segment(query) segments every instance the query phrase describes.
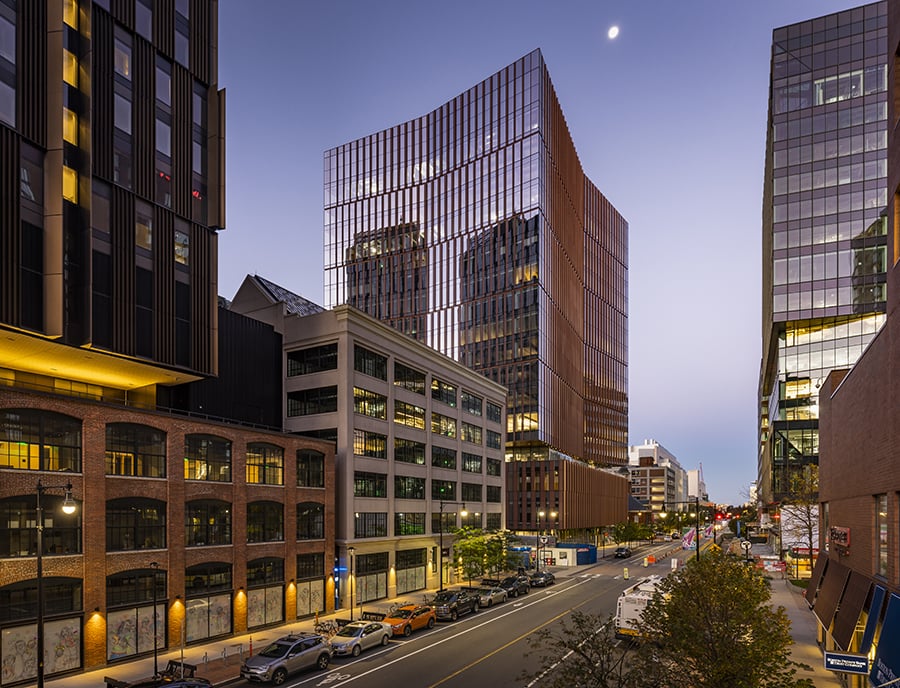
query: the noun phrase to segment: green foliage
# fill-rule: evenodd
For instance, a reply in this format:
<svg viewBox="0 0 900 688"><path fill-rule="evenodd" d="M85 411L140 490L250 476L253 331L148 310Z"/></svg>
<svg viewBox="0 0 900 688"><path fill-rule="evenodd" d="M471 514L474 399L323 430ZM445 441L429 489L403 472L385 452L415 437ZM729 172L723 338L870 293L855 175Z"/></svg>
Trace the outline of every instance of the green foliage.
<svg viewBox="0 0 900 688"><path fill-rule="evenodd" d="M627 521L618 523L613 526L612 536L615 543L620 544L624 542L630 542L643 539L646 539L644 535L644 526L630 521Z"/></svg>
<svg viewBox="0 0 900 688"><path fill-rule="evenodd" d="M654 665L663 667L664 680L656 685L683 688L797 688L814 686L810 680L797 678L797 670L804 667L790 659L790 622L783 608L773 609L768 602L771 595L768 581L755 569L732 557L710 552L699 560L691 559L686 566L664 579L642 617L641 632L659 648L653 659Z"/></svg>
<svg viewBox="0 0 900 688"><path fill-rule="evenodd" d="M515 557L508 550L517 541L508 531L486 532L477 528L465 527L455 531L454 555L453 562L461 567L463 577L468 581L489 575L493 576L515 567Z"/></svg>

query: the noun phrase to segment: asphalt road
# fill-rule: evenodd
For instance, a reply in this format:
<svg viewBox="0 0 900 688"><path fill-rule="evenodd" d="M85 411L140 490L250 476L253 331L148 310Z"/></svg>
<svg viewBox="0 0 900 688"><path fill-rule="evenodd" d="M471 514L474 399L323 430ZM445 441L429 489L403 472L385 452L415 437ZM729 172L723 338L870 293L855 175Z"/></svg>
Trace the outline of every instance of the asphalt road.
<svg viewBox="0 0 900 688"><path fill-rule="evenodd" d="M290 678L285 686L308 686L368 688L468 688L488 685L492 688L522 688L528 684L520 678L523 670L537 671L539 660L536 652L530 655L529 636L539 629L559 623L575 610L604 615L612 613L621 590L631 583L623 578L623 568L628 567L632 579L653 573L667 573L669 560L644 569L641 565L644 556L661 552L664 547L643 547L632 560L610 560L570 576L557 571L557 583L546 588L535 588L528 594L474 614L465 615L456 622L440 622L432 631L419 631L407 639L394 640L387 647L370 650L357 659L336 658L326 671L300 674Z"/></svg>

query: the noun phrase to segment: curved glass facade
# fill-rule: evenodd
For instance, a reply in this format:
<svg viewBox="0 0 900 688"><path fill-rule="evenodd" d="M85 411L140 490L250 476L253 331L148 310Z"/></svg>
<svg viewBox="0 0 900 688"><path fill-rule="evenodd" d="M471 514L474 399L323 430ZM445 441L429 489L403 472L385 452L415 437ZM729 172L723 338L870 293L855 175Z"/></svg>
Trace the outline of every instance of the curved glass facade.
<svg viewBox="0 0 900 688"><path fill-rule="evenodd" d="M325 305L351 304L508 387L507 454L511 459L547 459L551 449L596 465L625 464L627 453L627 223L584 174L540 51L534 51L424 116L326 151L324 158L325 190Z"/></svg>

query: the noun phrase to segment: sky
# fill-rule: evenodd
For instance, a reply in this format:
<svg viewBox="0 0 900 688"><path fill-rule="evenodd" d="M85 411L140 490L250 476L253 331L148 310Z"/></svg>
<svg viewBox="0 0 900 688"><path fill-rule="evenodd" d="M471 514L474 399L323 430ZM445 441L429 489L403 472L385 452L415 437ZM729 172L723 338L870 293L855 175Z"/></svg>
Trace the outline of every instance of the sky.
<svg viewBox="0 0 900 688"><path fill-rule="evenodd" d="M226 227L219 236L219 295L231 299L247 274L258 274L323 306L323 151L426 114L537 47L542 51L584 171L629 223L629 444L657 440L687 469L701 468L711 501L735 505L746 501L757 472L757 388L761 351L761 210L772 29L858 5L832 0L457 0L219 0L219 87L226 90ZM610 26L620 27L615 40L607 38Z"/></svg>

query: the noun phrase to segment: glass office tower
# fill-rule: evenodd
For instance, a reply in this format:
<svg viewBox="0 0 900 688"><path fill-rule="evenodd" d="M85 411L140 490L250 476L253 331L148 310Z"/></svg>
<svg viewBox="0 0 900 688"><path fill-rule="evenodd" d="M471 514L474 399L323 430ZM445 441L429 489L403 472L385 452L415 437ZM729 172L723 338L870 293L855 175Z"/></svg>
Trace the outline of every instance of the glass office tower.
<svg viewBox="0 0 900 688"><path fill-rule="evenodd" d="M884 322L886 299L886 179L887 127L886 2L879 2L776 29L773 34L763 213L762 365L760 375L760 425L759 488L762 503L773 505L790 495L792 478L807 465L818 463L818 390L829 370L851 366Z"/></svg>
<svg viewBox="0 0 900 688"><path fill-rule="evenodd" d="M325 152L325 298L328 306L350 303L508 387L507 456L510 460L538 460L562 456L596 465L621 465L627 462L627 223L584 174L541 53L537 49L428 114Z"/></svg>

